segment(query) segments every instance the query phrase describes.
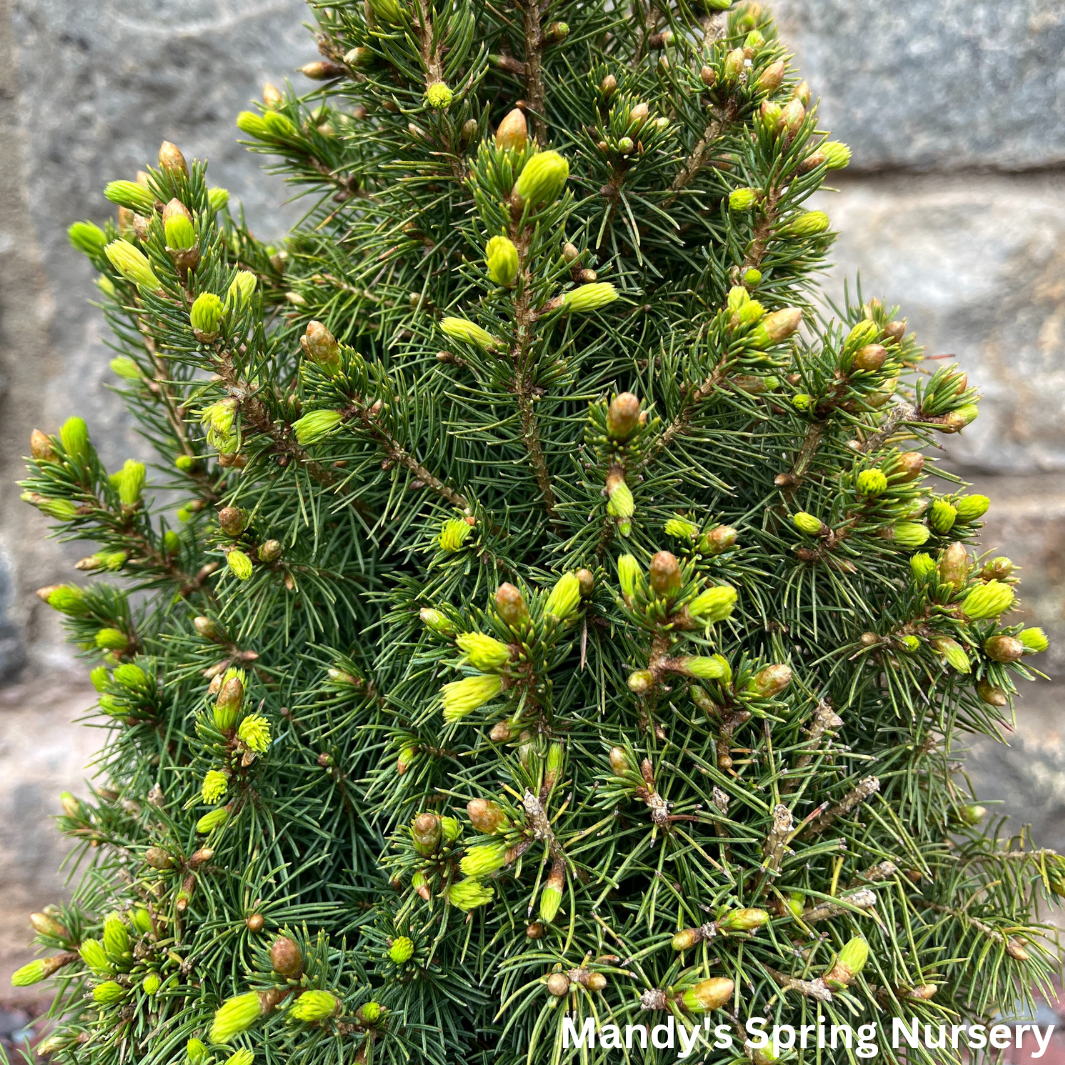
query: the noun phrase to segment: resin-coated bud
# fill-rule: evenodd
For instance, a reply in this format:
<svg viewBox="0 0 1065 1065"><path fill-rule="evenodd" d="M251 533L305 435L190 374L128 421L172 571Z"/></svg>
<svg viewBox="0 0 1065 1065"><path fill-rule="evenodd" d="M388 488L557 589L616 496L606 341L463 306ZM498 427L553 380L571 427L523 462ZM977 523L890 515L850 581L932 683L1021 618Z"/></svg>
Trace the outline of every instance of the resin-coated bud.
<svg viewBox="0 0 1065 1065"><path fill-rule="evenodd" d="M799 328L803 316L800 308L783 308L766 316L750 333L748 339L754 348L763 349L788 339Z"/></svg>
<svg viewBox="0 0 1065 1065"><path fill-rule="evenodd" d="M304 963L302 953L295 941L286 936L280 936L270 946L270 961L272 970L280 975L287 977L296 977L302 972Z"/></svg>
<svg viewBox="0 0 1065 1065"><path fill-rule="evenodd" d="M854 357L853 366L856 370L871 371L876 371L882 368L887 359L887 350L881 344L868 344L858 350Z"/></svg>
<svg viewBox="0 0 1065 1065"><path fill-rule="evenodd" d="M960 542L955 542L943 551L938 564L938 575L940 582L959 588L965 584L968 578L970 566L969 558L965 545Z"/></svg>
<svg viewBox="0 0 1065 1065"><path fill-rule="evenodd" d="M245 513L236 507L228 506L221 509L218 513L219 526L226 535L232 537L237 537L244 531L246 520Z"/></svg>
<svg viewBox="0 0 1065 1065"><path fill-rule="evenodd" d="M522 150L528 145L528 130L527 123L524 113L516 107L506 115L497 127L495 141L497 148Z"/></svg>
<svg viewBox="0 0 1065 1065"><path fill-rule="evenodd" d="M893 483L906 483L915 479L921 474L924 464L924 456L919 452L912 451L900 454L896 460L889 478Z"/></svg>
<svg viewBox="0 0 1065 1065"><path fill-rule="evenodd" d="M425 857L429 857L439 849L442 839L442 827L438 816L429 812L425 812L416 816L411 825L411 833L412 841L415 851Z"/></svg>
<svg viewBox="0 0 1065 1065"><path fill-rule="evenodd" d="M1022 641L1012 636L1002 634L991 637L983 643L983 651L994 661L1006 664L1016 662L1023 656L1025 649Z"/></svg>
<svg viewBox="0 0 1065 1065"><path fill-rule="evenodd" d="M608 407L606 419L607 431L613 440L624 441L628 439L639 425L640 415L640 401L632 392L624 392L614 397Z"/></svg>
<svg viewBox="0 0 1065 1065"><path fill-rule="evenodd" d="M564 997L570 991L570 978L564 973L552 973L547 979L546 984L547 989L551 995L557 998Z"/></svg>
<svg viewBox="0 0 1065 1065"><path fill-rule="evenodd" d="M779 60L767 66L755 81L755 87L758 91L768 94L775 92L782 84L786 71L786 65L783 60Z"/></svg>
<svg viewBox="0 0 1065 1065"><path fill-rule="evenodd" d="M527 605L520 590L512 584L505 582L498 589L495 595L495 608L500 618L512 629L520 629L530 624L530 617Z"/></svg>
<svg viewBox="0 0 1065 1065"><path fill-rule="evenodd" d="M1009 705L1009 699L1007 693L1001 688L994 685L985 678L977 683L977 691L978 695L983 702L991 706L1002 707Z"/></svg>
<svg viewBox="0 0 1065 1065"><path fill-rule="evenodd" d="M960 673L969 673L971 669L971 664L966 651L958 642L949 637L939 637L931 641L932 647L939 652L953 669Z"/></svg>
<svg viewBox="0 0 1065 1065"><path fill-rule="evenodd" d="M654 674L648 670L639 670L630 674L627 680L627 687L636 694L642 695L647 693L653 689L655 685L655 681Z"/></svg>
<svg viewBox="0 0 1065 1065"><path fill-rule="evenodd" d="M657 596L668 599L676 595L683 583L683 575L678 561L674 555L667 551L659 551L653 556L649 568L649 580L651 587Z"/></svg>
<svg viewBox="0 0 1065 1065"><path fill-rule="evenodd" d="M511 825L509 820L500 806L492 801L479 798L475 798L467 804L467 813L473 826L480 832L487 835L494 835L508 831Z"/></svg>
<svg viewBox="0 0 1065 1065"><path fill-rule="evenodd" d="M582 568L576 571L576 575L579 585L580 595L582 599L588 599L592 596L595 586L594 576L591 571L585 568Z"/></svg>
<svg viewBox="0 0 1065 1065"><path fill-rule="evenodd" d="M321 322L312 320L307 326L304 334L300 339L301 346L307 358L331 375L338 373L340 369L339 345L335 337Z"/></svg>
<svg viewBox="0 0 1065 1065"><path fill-rule="evenodd" d="M786 665L778 664L765 667L748 682L747 689L750 693L762 698L774 698L784 690L790 683L792 679L792 670Z"/></svg>
<svg viewBox="0 0 1065 1065"><path fill-rule="evenodd" d="M735 985L731 979L716 977L701 981L684 992L680 1000L683 1010L692 1013L703 1013L721 1008L726 1005L733 996Z"/></svg>

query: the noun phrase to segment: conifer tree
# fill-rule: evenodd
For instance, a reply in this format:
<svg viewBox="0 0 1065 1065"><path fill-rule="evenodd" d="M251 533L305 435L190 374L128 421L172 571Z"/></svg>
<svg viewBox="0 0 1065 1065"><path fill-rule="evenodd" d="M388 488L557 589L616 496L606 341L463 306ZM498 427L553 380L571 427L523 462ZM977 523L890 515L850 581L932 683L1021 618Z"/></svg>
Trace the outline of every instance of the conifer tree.
<svg viewBox="0 0 1065 1065"><path fill-rule="evenodd" d="M118 220L73 225L70 240L97 268L119 390L158 459L106 471L77 415L53 435L35 431L24 498L54 519L58 537L97 545L77 566L89 579L40 590L91 667L104 743L88 802L64 794L59 827L79 844L80 877L71 899L32 916L42 957L15 974L19 986L54 976L56 1027L44 1049L62 1063L497 1063L622 1060L623 1050L563 1048L563 1022L698 1028L697 1060L727 1061L712 1032L760 1015L773 1023L962 1022L1028 1006L1054 966L1038 902L1065 891L1065 863L979 808L956 758L967 735L998 735L1044 633L1012 622L1016 579L1009 559L980 555L975 539L988 503L935 464L925 449L977 417L977 393L957 367L928 363L897 309L860 294L822 314L816 281L832 242L829 217L805 204L850 154L817 127L817 108L762 6L717 0L342 1L316 7L319 59L301 72L318 83L308 95L272 88L236 125L306 200L305 219L280 245L264 246L198 162L164 142L156 168L106 186ZM775 1047L738 1055L777 1061Z"/></svg>

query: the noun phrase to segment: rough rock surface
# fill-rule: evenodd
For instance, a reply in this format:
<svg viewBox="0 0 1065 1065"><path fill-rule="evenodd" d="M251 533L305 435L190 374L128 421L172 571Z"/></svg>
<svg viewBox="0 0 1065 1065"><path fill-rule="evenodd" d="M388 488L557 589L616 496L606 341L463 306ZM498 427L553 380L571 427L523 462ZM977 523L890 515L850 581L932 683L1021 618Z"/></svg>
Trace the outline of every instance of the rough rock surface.
<svg viewBox="0 0 1065 1065"><path fill-rule="evenodd" d="M777 12L783 37L795 49L800 67L822 103L822 122L855 149L855 168L870 170L898 168L952 171L983 167L1017 170L1065 164L1065 8L1059 0L851 0L768 0L767 6Z"/></svg>

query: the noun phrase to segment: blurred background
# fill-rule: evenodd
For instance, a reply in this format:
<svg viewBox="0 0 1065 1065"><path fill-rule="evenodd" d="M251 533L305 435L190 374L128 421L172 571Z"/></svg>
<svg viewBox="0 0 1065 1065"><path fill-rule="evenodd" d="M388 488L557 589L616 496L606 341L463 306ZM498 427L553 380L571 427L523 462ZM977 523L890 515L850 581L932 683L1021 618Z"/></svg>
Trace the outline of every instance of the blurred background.
<svg viewBox="0 0 1065 1065"><path fill-rule="evenodd" d="M72 412L84 416L108 468L144 449L108 387L110 355L99 314L87 304L95 292L88 263L66 245L67 224L111 215L102 185L154 162L162 138L209 162L212 182L230 188L259 238L279 237L299 214L283 184L236 144L235 116L268 80L279 84L316 55L303 0L0 0L0 282L0 1005L0 1038L20 1027L37 1006L29 988L21 999L9 987L9 972L30 959L28 915L64 891L64 844L51 827L61 790L79 791L100 736L75 722L94 697L85 672L63 645L55 614L32 594L37 587L71 578L81 548L49 542L42 517L18 500L17 480L33 427L52 432ZM827 294L840 298L844 279L860 275L864 294L898 304L930 354L953 353L985 395L979 420L946 449L949 465L994 500L982 544L1023 566L1024 621L1043 624L1053 641L1040 665L1052 678L1065 672L1065 154L1065 0L769 0L800 69L821 101L821 126L852 146L853 163L819 199L841 234ZM1049 846L1065 847L1065 746L1061 686L1053 681L1026 686L1015 733L975 745L969 764L977 788Z"/></svg>

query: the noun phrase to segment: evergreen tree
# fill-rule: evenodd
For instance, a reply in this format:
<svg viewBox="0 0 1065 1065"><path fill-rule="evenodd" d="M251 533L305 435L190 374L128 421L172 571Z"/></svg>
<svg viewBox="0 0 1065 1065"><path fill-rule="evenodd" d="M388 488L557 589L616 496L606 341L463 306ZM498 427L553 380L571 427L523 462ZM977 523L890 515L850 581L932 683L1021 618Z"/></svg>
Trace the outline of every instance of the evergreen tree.
<svg viewBox="0 0 1065 1065"><path fill-rule="evenodd" d="M51 436L35 431L25 498L55 519L58 536L99 545L79 566L93 581L41 589L90 663L105 737L90 802L64 795L60 828L80 844L81 878L71 900L32 917L44 955L15 975L16 985L57 978L51 1051L62 1062L470 1063L622 1060L623 1051L563 1049L563 1020L700 1029L696 1060L729 1061L712 1039L757 1015L776 1023L959 1022L1027 1006L1054 966L1037 901L1065 891L1065 863L984 817L955 758L967 734L998 735L1044 634L1008 621L1016 584L1009 559L978 556L974 540L988 504L924 456L927 445L975 419L977 392L953 365L930 371L898 311L860 295L822 316L814 283L833 239L826 214L803 206L850 153L819 130L808 84L798 81L766 10L721 0L340 1L317 7L319 60L302 71L321 84L305 96L273 89L236 124L309 204L304 220L279 247L263 246L197 163L164 143L157 168L107 186L117 223L73 225L70 239L96 266L120 390L159 462L105 471L79 417Z"/></svg>

